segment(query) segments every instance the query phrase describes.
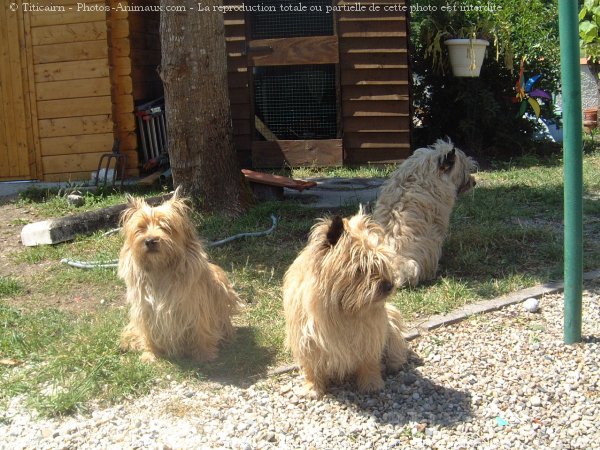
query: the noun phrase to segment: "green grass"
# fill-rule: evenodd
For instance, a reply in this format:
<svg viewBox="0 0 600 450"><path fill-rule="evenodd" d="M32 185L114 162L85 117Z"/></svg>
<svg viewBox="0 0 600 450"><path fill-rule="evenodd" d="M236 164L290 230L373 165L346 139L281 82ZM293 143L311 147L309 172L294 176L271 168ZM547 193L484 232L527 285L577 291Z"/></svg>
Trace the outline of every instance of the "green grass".
<svg viewBox="0 0 600 450"><path fill-rule="evenodd" d="M23 287L21 283L13 278L10 277L0 276L0 298L6 297L15 296L23 292Z"/></svg>
<svg viewBox="0 0 600 450"><path fill-rule="evenodd" d="M0 338L1 357L21 362L15 366L0 366L0 398L4 400L23 393L31 406L47 414L65 414L84 407L90 399L113 401L145 392L158 379L215 379L230 383L243 384L265 375L268 368L291 361L283 347L284 333L281 299L281 286L284 273L306 242L307 235L316 218L328 212L306 208L293 201L260 203L235 221L219 215L194 215L200 235L208 242L241 232L263 230L271 227L270 215L275 214L280 220L274 234L260 238L247 238L207 250L211 259L226 270L247 305L236 319L237 335L234 342L224 345L216 362L209 365L196 365L183 361L163 361L154 365L141 364L136 354L121 354L118 349L118 336L127 316L123 304L124 286L112 269L85 271L61 265L58 261L65 257L87 260L107 260L117 258L122 239L121 235L105 236L99 233L52 247L26 248L11 257L15 263L43 268L28 279L0 278ZM496 296L562 277L562 169L560 159L543 160L528 157L501 164L477 174L478 185L474 192L460 198L453 213L449 235L444 246L438 278L430 283L398 291L391 301L399 306L408 320L420 320L427 315L447 312L471 302ZM584 159L585 196L584 201L584 266L586 270L599 268L600 262L600 154L591 152ZM76 312L43 307L19 308L19 298L26 293L42 305L52 296L67 300L83 297L82 303L106 301L92 312ZM293 176L300 178L311 176L387 176L390 170L369 167L360 169L294 171ZM63 210L63 200L49 197L45 203L27 202L45 214ZM102 197L98 202L113 204L123 201L121 194ZM356 204L330 213L353 214Z"/></svg>

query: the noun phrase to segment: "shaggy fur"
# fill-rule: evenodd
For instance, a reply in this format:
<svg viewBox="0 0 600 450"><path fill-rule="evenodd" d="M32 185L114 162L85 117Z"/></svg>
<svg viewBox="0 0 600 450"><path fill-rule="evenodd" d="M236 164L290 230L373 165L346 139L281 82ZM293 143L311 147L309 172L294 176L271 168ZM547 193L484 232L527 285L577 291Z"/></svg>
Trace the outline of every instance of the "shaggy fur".
<svg viewBox="0 0 600 450"><path fill-rule="evenodd" d="M359 390L365 392L376 391L383 387L381 364L385 359L389 369L396 370L407 361L407 346L402 333L402 321L398 311L384 301L395 288L391 263L392 251L383 244L382 229L361 212L349 219L322 219L312 229L307 246L298 256L285 274L283 288L283 299L286 322L286 344L301 367L309 394L319 397L324 393L330 381L340 381L355 374Z"/></svg>
<svg viewBox="0 0 600 450"><path fill-rule="evenodd" d="M130 308L129 315L130 321L122 333L121 346L124 350L142 350L142 360L153 361L157 356L172 357L187 357L197 360L211 361L217 357L219 341L232 337L233 329L230 316L237 311L239 300L223 270L217 266L208 262L207 256L188 217L188 208L184 200L178 197L176 192L173 198L159 206L153 208L140 199L129 198L129 207L122 213L122 219L125 241L120 253L118 274L127 284L127 298Z"/></svg>
<svg viewBox="0 0 600 450"><path fill-rule="evenodd" d="M395 263L396 281L399 286L406 284L414 286L421 282L435 277L441 255L442 245L448 230L450 216L458 195L472 189L476 184L471 172L476 169L476 163L453 145L450 141L438 140L429 148L419 148L398 167L383 187L373 213L374 220L384 228L387 243L395 249L396 254Z"/></svg>

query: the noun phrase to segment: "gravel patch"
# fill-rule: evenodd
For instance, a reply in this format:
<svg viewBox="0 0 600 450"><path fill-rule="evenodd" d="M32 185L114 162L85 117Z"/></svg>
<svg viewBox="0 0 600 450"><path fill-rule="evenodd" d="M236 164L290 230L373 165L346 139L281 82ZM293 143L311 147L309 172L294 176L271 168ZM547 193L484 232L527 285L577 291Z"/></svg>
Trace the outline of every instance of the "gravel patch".
<svg viewBox="0 0 600 450"><path fill-rule="evenodd" d="M247 388L210 382L182 384L173 382L171 386L130 402L63 419L43 419L25 410L19 397L13 400L6 411L0 411L0 449L50 449L143 448L155 449L222 448L248 449L263 448L333 449L410 448L459 449L588 449L598 445L600 436L600 282L589 282L584 293L583 343L566 347L562 341L563 294L552 294L541 297L539 313L529 313L519 304L469 319L459 324L435 330L411 342L411 347L422 359L422 365L410 368L386 379L385 389L377 395L358 395L348 386L337 387L320 401L305 399L300 393L301 377L296 371L261 381Z"/></svg>

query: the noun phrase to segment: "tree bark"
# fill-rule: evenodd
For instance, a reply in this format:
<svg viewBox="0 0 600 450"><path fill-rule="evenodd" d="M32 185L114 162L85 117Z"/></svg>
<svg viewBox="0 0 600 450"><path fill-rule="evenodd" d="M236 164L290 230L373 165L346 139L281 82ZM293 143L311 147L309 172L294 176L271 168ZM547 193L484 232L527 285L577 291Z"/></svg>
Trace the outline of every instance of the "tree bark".
<svg viewBox="0 0 600 450"><path fill-rule="evenodd" d="M244 208L242 180L233 143L233 135L227 78L227 64L223 13L213 10L213 5L222 6L222 0L204 0L201 5L210 7L210 11L198 11L198 2L189 0L182 1L160 0L161 9L160 28L162 55L160 73L164 86L168 134L168 149L174 184L182 187L184 193L192 199L195 207L208 212L220 211L230 215L238 215ZM167 11L172 6L185 6L186 12Z"/></svg>

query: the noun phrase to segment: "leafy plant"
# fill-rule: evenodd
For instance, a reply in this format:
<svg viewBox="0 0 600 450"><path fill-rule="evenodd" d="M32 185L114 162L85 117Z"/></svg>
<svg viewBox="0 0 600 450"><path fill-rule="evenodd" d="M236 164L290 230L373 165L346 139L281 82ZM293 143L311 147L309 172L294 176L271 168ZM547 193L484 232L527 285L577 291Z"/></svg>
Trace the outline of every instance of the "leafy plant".
<svg viewBox="0 0 600 450"><path fill-rule="evenodd" d="M484 9L488 2L473 0L469 2L470 8L461 8L463 1L430 0L428 12L414 12L411 17L411 68L414 76L413 95L414 113L417 124L414 135L416 145L427 145L442 136L447 136L466 150L478 156L502 158L517 156L536 148L533 138L537 126L526 118L517 117L518 107L510 99L515 96L515 84L521 58L525 57L527 76L542 74L538 87L550 93L557 92L560 80L560 65L558 47L558 24L546 18L557 16L557 0L533 0L529 2L515 2L511 0L494 1L495 11ZM452 36L469 36L470 32L487 39L492 43L487 52L495 52L484 60L480 78L457 78L450 76L443 40ZM552 105L548 103L542 108L542 117L555 119Z"/></svg>
<svg viewBox="0 0 600 450"><path fill-rule="evenodd" d="M582 8L579 14L579 27L580 45L581 49L584 54L586 59L590 60L595 63L600 63L600 36L599 32L600 22L600 0L585 0Z"/></svg>

